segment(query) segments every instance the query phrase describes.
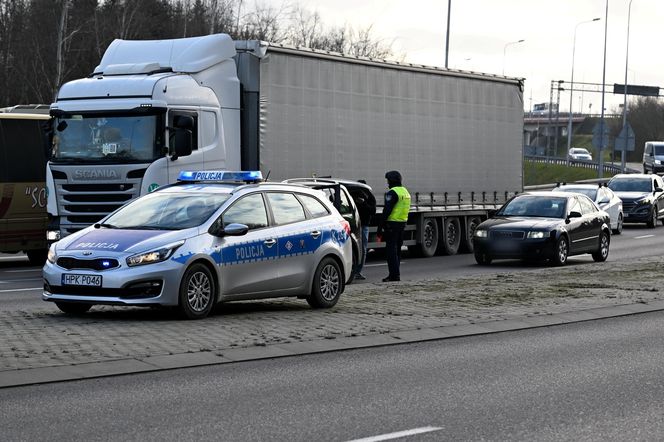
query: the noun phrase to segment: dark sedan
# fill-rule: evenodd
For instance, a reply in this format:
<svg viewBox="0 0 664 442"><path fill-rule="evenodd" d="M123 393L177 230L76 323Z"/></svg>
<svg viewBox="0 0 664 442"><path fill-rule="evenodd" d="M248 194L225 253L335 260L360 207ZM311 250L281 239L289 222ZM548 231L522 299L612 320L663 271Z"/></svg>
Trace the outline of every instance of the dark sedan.
<svg viewBox="0 0 664 442"><path fill-rule="evenodd" d="M554 265L565 265L568 256L590 253L595 261L604 261L608 258L611 231L609 214L601 210L586 195L554 191L552 192L531 192L518 195L509 200L493 217L480 224L475 231L473 238L475 259L479 265L488 265L495 259L526 259L547 260Z"/></svg>

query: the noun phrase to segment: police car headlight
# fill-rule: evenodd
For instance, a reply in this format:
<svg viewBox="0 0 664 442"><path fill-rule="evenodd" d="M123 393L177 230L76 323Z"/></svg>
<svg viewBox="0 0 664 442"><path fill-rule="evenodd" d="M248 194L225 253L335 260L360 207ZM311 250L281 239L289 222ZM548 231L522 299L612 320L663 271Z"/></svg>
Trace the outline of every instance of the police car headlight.
<svg viewBox="0 0 664 442"><path fill-rule="evenodd" d="M184 240L168 245L158 249L143 253L130 256L126 260L128 266L136 266L160 262L164 261L170 258L177 249L184 244Z"/></svg>
<svg viewBox="0 0 664 442"><path fill-rule="evenodd" d="M475 231L475 236L479 238L485 238L489 235L488 234L487 230L482 229L478 229L476 230Z"/></svg>
<svg viewBox="0 0 664 442"><path fill-rule="evenodd" d="M55 250L55 244L52 244L48 250L47 259L51 264L54 264L57 260L57 254Z"/></svg>
<svg viewBox="0 0 664 442"><path fill-rule="evenodd" d="M528 232L527 238L532 239L543 239L545 236L545 232L541 231L532 231Z"/></svg>

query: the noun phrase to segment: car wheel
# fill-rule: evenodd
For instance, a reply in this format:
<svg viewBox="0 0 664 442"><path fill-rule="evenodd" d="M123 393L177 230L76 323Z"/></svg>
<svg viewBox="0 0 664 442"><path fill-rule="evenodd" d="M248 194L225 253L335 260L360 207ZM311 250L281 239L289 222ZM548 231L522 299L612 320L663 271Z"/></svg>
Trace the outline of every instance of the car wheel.
<svg viewBox="0 0 664 442"><path fill-rule="evenodd" d="M67 314L76 315L81 315L89 311L93 304L82 303L64 302L55 302L56 306L63 312Z"/></svg>
<svg viewBox="0 0 664 442"><path fill-rule="evenodd" d="M195 263L186 270L181 282L179 292L179 303L178 307L182 316L188 319L201 319L206 317L211 311L215 303L216 285L211 272L206 266L200 263Z"/></svg>
<svg viewBox="0 0 664 442"><path fill-rule="evenodd" d="M617 235L619 235L622 233L623 229L623 215L624 214L620 213L618 219L616 229L613 230L613 233ZM663 223L664 225L664 221L663 219Z"/></svg>
<svg viewBox="0 0 664 442"><path fill-rule="evenodd" d="M45 249L40 249L36 250L30 250L26 252L26 254L31 264L37 266L44 266L47 256L48 251Z"/></svg>
<svg viewBox="0 0 664 442"><path fill-rule="evenodd" d="M552 264L556 266L561 266L566 264L569 252L569 244L566 236L561 236L556 243L553 256L551 259Z"/></svg>
<svg viewBox="0 0 664 442"><path fill-rule="evenodd" d="M473 238L475 231L481 222L481 219L478 217L472 217L468 218L466 228L465 247L468 252L472 253L474 250Z"/></svg>
<svg viewBox="0 0 664 442"><path fill-rule="evenodd" d="M605 261L608 257L609 252L610 238L607 232L603 231L600 233L599 246L598 250L594 253L592 255L593 260L597 262L601 262Z"/></svg>
<svg viewBox="0 0 664 442"><path fill-rule="evenodd" d="M444 254L449 255L453 255L457 254L461 240L461 231L460 222L457 217L449 217L444 219L443 224L443 240L441 244Z"/></svg>
<svg viewBox="0 0 664 442"><path fill-rule="evenodd" d="M339 265L334 259L326 256L319 264L314 274L312 289L312 293L307 298L308 304L313 308L329 308L334 306L338 301L340 296L343 291L344 287L342 275Z"/></svg>
<svg viewBox="0 0 664 442"><path fill-rule="evenodd" d="M654 206L652 210L650 218L647 222L647 226L650 228L655 228L657 224L658 218L658 207Z"/></svg>
<svg viewBox="0 0 664 442"><path fill-rule="evenodd" d="M492 261L492 257L488 254L477 251L475 251L474 254L475 259L478 265L490 265Z"/></svg>

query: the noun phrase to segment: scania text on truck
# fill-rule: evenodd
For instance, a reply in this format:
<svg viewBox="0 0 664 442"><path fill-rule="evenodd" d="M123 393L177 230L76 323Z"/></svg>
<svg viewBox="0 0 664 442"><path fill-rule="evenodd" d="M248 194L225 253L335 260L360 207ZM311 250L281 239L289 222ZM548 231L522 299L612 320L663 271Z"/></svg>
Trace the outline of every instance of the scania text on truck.
<svg viewBox="0 0 664 442"><path fill-rule="evenodd" d="M153 41L113 41L90 77L63 84L50 110L54 120L53 148L47 174L49 226L48 239L55 240L95 222L127 201L176 180L181 169L260 170L271 180L317 176L364 179L378 192L385 188L384 171L399 169L414 200L405 243L428 257L438 251L454 254L462 244L472 248L471 233L488 212L522 189L523 86L521 79L344 56L339 54L287 47L256 41L232 41L228 35L218 34L201 37Z"/></svg>

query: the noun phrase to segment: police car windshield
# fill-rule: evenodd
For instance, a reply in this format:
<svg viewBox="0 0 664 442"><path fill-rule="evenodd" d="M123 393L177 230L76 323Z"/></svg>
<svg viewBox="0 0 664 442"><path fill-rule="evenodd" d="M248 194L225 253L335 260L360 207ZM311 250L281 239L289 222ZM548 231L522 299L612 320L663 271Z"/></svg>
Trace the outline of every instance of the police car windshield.
<svg viewBox="0 0 664 442"><path fill-rule="evenodd" d="M229 194L213 193L185 193L157 192L145 196L125 206L103 222L120 229L143 229L166 230L179 230L198 226L203 223L229 198Z"/></svg>

